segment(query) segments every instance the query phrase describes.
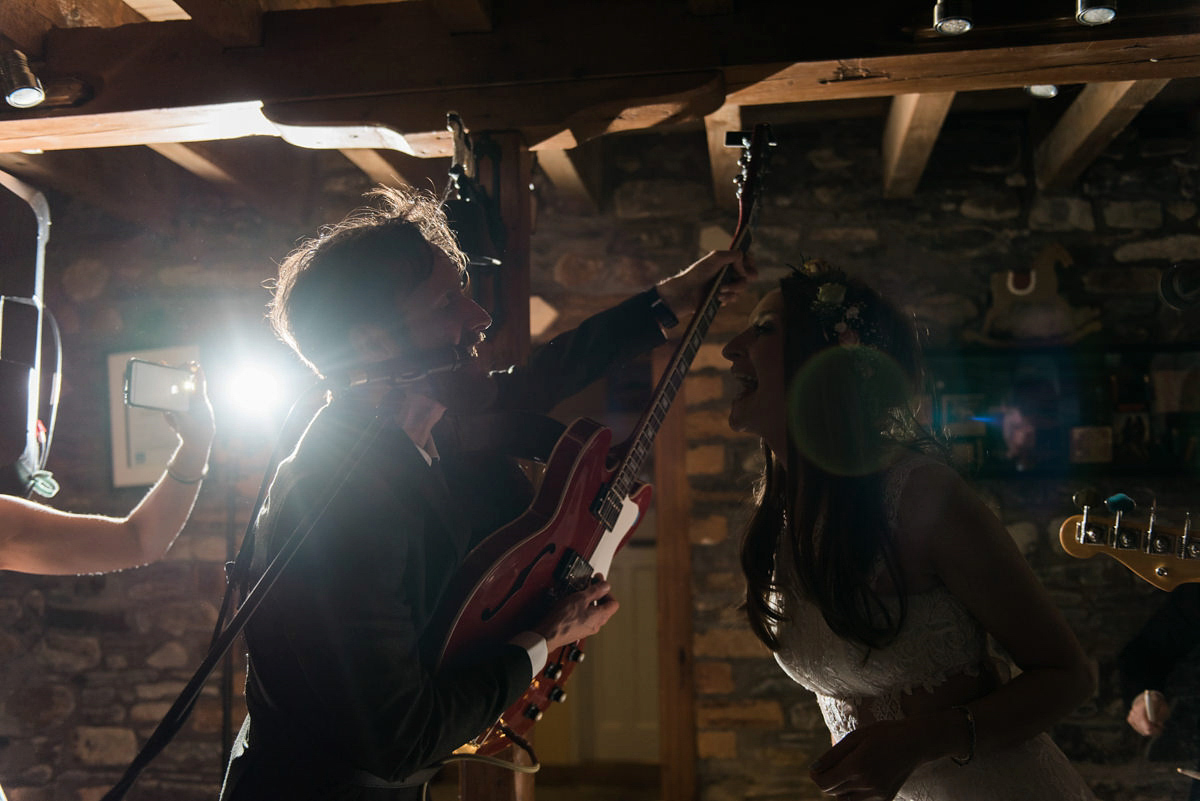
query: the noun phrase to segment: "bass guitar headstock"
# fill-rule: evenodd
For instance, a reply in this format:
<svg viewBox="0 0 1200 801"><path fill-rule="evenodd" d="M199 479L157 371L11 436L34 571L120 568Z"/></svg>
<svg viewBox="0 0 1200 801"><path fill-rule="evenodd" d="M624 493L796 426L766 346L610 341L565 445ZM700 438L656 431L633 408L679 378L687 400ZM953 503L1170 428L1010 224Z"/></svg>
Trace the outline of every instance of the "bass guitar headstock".
<svg viewBox="0 0 1200 801"><path fill-rule="evenodd" d="M1154 505L1143 515L1135 515L1137 504L1128 495L1118 494L1103 500L1094 490L1076 494L1074 501L1082 508L1082 514L1070 517L1060 526L1059 539L1064 551L1076 558L1090 558L1099 553L1111 556L1139 577L1160 589L1169 591L1181 584L1200 581L1200 534L1192 533L1190 515L1185 515L1182 527L1159 526Z"/></svg>

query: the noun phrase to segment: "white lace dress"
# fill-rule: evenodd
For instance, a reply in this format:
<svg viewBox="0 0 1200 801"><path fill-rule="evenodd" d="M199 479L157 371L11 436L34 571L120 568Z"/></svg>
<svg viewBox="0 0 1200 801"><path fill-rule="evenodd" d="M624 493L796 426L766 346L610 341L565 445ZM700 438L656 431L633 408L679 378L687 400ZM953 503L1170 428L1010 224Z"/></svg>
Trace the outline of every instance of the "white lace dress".
<svg viewBox="0 0 1200 801"><path fill-rule="evenodd" d="M932 689L957 673L979 675L989 657L986 635L981 626L946 588L941 587L909 596L905 625L891 645L871 650L836 636L815 606L789 594L785 606L791 619L779 626L777 662L792 679L815 693L827 726L835 741L867 722L902 719L901 696L919 688ZM1093 801L1093 796L1065 756L1045 733L1009 749L978 755L963 767L946 758L921 765L910 777L896 797L904 801ZM900 491L912 468L922 460L908 458L892 470L887 482L887 507L893 523ZM779 568L784 586L796 586L786 575L794 570L788 549L781 549Z"/></svg>

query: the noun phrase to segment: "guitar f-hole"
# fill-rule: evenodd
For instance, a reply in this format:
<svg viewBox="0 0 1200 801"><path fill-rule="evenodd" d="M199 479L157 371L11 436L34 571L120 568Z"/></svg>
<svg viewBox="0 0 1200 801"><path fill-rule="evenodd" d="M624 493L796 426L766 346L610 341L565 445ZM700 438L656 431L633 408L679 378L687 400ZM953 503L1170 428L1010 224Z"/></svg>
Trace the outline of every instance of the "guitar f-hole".
<svg viewBox="0 0 1200 801"><path fill-rule="evenodd" d="M543 557L554 553L557 545L550 543L545 546L534 558L531 562L522 569L506 594L495 607L485 608L481 614L481 620L486 622L492 619L523 586L534 568Z"/></svg>

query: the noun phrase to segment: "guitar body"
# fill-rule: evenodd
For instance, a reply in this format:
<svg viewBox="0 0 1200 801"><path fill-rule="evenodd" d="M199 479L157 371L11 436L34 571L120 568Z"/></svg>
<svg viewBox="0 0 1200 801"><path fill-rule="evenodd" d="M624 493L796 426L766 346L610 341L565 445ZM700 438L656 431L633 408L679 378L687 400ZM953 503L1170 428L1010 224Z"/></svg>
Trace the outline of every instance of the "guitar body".
<svg viewBox="0 0 1200 801"><path fill-rule="evenodd" d="M615 553L625 545L650 504L651 486L639 483L623 501L615 525L610 528L592 513L593 504L611 481L614 471L608 463L613 432L593 420L582 418L570 425L556 444L547 462L544 479L526 513L487 537L469 553L447 592L433 623L446 633L439 656L439 665L452 666L471 659L477 650L497 646L539 623L555 599L584 588L596 573L607 574ZM523 737L552 702L566 698L562 687L582 656L581 642L550 654L547 668L537 675L525 693L485 732L463 748L484 755L496 753L512 742L505 729Z"/></svg>

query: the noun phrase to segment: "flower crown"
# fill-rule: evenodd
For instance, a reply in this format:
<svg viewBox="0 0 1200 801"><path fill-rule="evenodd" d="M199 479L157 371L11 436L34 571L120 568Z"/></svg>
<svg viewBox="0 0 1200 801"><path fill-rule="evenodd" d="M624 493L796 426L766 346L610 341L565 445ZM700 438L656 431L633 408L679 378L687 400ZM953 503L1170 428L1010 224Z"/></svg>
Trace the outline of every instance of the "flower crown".
<svg viewBox="0 0 1200 801"><path fill-rule="evenodd" d="M814 299L810 305L810 309L826 342L847 347L862 345L886 351L888 342L884 333L876 323L869 322L863 314L870 309L870 303L861 298L847 304L846 298L848 286L844 279L837 280L843 275L821 259L808 259L803 262L803 273L818 280L824 277L834 278L817 285Z"/></svg>

